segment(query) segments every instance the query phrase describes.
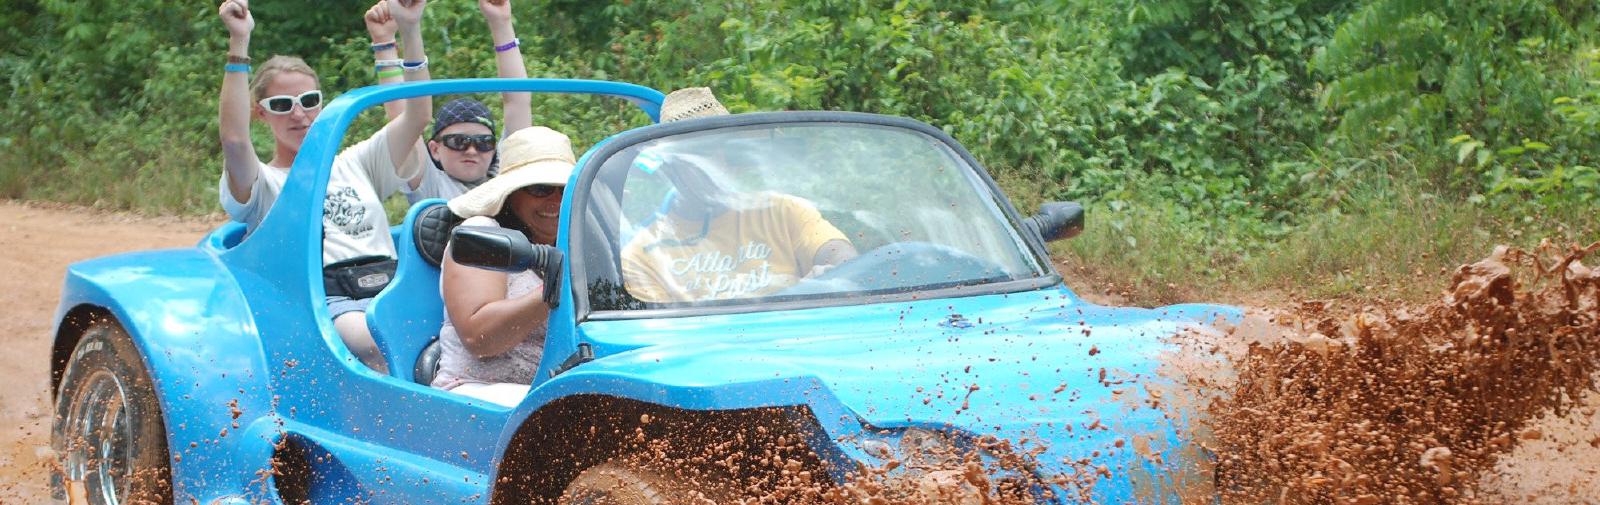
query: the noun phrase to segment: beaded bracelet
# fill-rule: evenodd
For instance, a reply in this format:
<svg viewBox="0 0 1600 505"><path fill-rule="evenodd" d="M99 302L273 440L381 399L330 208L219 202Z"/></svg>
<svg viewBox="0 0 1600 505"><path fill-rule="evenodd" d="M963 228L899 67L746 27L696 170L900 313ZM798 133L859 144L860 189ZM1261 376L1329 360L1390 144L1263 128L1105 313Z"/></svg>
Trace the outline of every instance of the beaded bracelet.
<svg viewBox="0 0 1600 505"><path fill-rule="evenodd" d="M251 69L250 65L243 63L229 63L224 65L225 72L245 73L246 74L250 73Z"/></svg>
<svg viewBox="0 0 1600 505"><path fill-rule="evenodd" d="M226 61L231 64L245 64L247 65L251 63L251 59L247 56L240 56L229 54Z"/></svg>
<svg viewBox="0 0 1600 505"><path fill-rule="evenodd" d="M400 66L404 71L409 72L420 71L426 69L429 60L425 57L419 61L403 61Z"/></svg>
<svg viewBox="0 0 1600 505"><path fill-rule="evenodd" d="M385 50L394 49L398 46L395 41L388 41L390 42L378 43L374 43L369 46L373 52L377 52Z"/></svg>
<svg viewBox="0 0 1600 505"><path fill-rule="evenodd" d="M519 47L520 43L520 38L512 38L514 39L502 45L498 45L494 46L495 52L505 52Z"/></svg>
<svg viewBox="0 0 1600 505"><path fill-rule="evenodd" d="M399 77L403 75L403 71L399 68L390 67L386 69L383 67L378 67L376 74L378 78Z"/></svg>

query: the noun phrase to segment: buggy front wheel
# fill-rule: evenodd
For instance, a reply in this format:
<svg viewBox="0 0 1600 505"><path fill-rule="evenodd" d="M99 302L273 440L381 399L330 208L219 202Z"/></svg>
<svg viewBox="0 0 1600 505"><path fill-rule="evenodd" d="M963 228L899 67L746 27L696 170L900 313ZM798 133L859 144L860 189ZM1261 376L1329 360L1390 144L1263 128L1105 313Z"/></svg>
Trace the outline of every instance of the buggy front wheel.
<svg viewBox="0 0 1600 505"><path fill-rule="evenodd" d="M559 501L559 505L709 505L726 502L727 495L719 490L726 486L724 482L702 482L712 474L699 472L699 478L683 475L674 475L653 469L648 465L617 459L585 469L567 486Z"/></svg>
<svg viewBox="0 0 1600 505"><path fill-rule="evenodd" d="M89 327L72 352L58 391L51 446L59 457L60 473L51 479L53 498L69 502L114 505L172 502L170 470L164 423L151 378L130 336L116 323L101 320Z"/></svg>

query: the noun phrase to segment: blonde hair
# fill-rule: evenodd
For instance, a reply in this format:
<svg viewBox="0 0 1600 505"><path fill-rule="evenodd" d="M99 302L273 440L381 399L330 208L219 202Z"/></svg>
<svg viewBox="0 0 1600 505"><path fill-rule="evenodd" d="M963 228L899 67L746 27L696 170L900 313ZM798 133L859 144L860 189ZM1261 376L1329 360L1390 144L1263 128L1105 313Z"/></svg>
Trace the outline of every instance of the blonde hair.
<svg viewBox="0 0 1600 505"><path fill-rule="evenodd" d="M317 74L303 59L294 56L274 55L259 67L255 76L250 85L252 95L255 100L265 98L266 88L270 82L280 74L286 72L294 72L308 75L315 81L319 81Z"/></svg>

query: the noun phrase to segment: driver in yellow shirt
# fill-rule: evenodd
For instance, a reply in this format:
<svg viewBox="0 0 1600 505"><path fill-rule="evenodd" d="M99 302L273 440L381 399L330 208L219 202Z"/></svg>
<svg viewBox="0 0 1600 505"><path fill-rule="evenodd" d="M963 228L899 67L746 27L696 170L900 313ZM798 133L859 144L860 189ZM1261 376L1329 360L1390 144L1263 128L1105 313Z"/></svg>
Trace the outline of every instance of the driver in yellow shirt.
<svg viewBox="0 0 1600 505"><path fill-rule="evenodd" d="M692 155L645 152L635 164L669 179L677 193L662 216L636 234L622 250L622 271L627 292L645 302L682 302L756 297L772 294L856 256L857 252L841 231L825 220L811 203L799 197L772 192L738 193L724 190L697 165L707 160ZM691 88L668 94L662 109L662 122L727 113L706 88Z"/></svg>

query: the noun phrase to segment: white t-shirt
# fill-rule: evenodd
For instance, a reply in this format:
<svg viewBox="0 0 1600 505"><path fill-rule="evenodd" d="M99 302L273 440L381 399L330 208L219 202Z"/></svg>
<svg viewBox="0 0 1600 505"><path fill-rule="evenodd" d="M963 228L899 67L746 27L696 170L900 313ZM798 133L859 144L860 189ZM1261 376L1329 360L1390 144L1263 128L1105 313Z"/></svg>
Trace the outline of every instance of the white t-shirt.
<svg viewBox="0 0 1600 505"><path fill-rule="evenodd" d="M429 198L438 198L449 200L461 195L470 189L462 182L452 177L435 163L424 148L420 156L423 167L422 180L415 190L405 191L409 203L413 204Z"/></svg>
<svg viewBox="0 0 1600 505"><path fill-rule="evenodd" d="M395 167L388 150L389 125L385 127L371 137L341 151L334 160L324 203L323 234L323 265L356 257L373 255L394 257L395 250L382 200L402 188L407 188L409 179L415 176L420 166L415 156L408 157L404 166ZM289 170L268 166L263 162L247 202L236 202L232 195L226 169L219 181L219 195L223 207L233 220L245 223L252 232L270 210L281 191Z"/></svg>

